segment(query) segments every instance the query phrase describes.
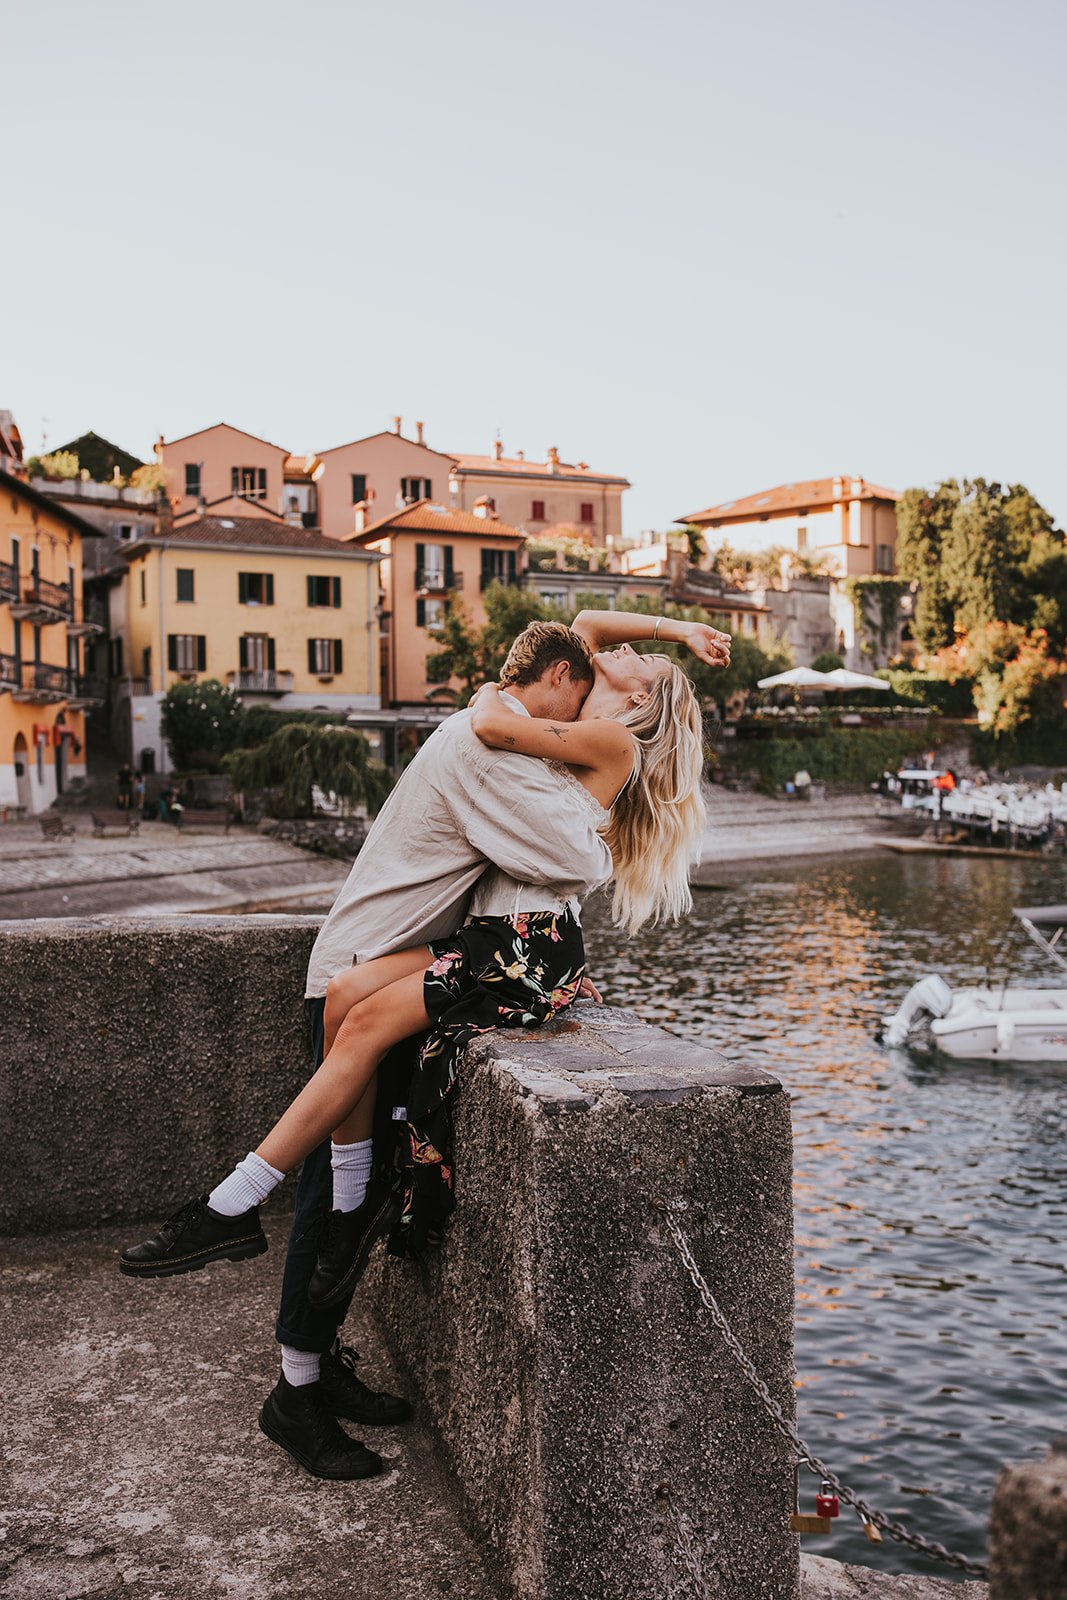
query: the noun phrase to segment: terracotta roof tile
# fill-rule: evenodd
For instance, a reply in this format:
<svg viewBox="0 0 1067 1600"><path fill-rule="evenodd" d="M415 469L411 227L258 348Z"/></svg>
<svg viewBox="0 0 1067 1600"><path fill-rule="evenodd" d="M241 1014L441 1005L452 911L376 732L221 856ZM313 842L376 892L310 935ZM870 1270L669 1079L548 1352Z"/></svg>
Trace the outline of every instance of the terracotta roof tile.
<svg viewBox="0 0 1067 1600"><path fill-rule="evenodd" d="M575 464L559 461L555 468L548 462L539 462L522 459L481 455L456 455L457 473L485 474L537 478L552 480L583 480L593 483L617 484L629 488L629 480L621 476L597 472L584 464Z"/></svg>
<svg viewBox="0 0 1067 1600"><path fill-rule="evenodd" d="M706 522L723 523L785 515L804 510L813 510L852 500L884 499L894 502L900 498L900 491L874 485L861 478L842 476L786 484L743 498L727 502L675 519L681 523L701 524Z"/></svg>
<svg viewBox="0 0 1067 1600"><path fill-rule="evenodd" d="M124 547L120 554L129 559L142 545L175 544L187 543L226 548L255 548L299 551L319 555L325 554L343 557L365 557L365 552L352 550L347 542L328 537L316 529L305 529L265 517L204 517L190 523L176 524L171 532L144 536Z"/></svg>
<svg viewBox="0 0 1067 1600"><path fill-rule="evenodd" d="M388 536L390 532L415 532L460 535L468 534L501 538L512 537L519 540L525 537L520 530L493 517L479 517L470 512L455 511L423 499L367 526L363 531L345 536L345 542L363 542Z"/></svg>

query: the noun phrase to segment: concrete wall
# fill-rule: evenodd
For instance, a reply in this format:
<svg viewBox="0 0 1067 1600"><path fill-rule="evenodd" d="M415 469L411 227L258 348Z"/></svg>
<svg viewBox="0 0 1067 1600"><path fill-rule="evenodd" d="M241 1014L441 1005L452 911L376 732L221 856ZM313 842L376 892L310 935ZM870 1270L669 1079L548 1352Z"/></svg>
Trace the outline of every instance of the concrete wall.
<svg viewBox="0 0 1067 1600"><path fill-rule="evenodd" d="M501 1600L666 1600L693 1593L719 1600L796 1600L798 1543L787 1527L793 1487L789 1456L700 1307L664 1226L664 1206L672 1207L729 1319L786 1412L793 1412L791 1150L788 1100L774 1080L642 1024L630 1014L583 1006L547 1031L486 1037L468 1058L457 1103L457 1206L444 1247L423 1266L378 1256L359 1293L370 1302L499 1569ZM302 1008L304 973L318 918L72 919L0 926L0 1114L9 1136L0 1225L25 1231L162 1215L248 1150L304 1078L310 1061Z"/></svg>

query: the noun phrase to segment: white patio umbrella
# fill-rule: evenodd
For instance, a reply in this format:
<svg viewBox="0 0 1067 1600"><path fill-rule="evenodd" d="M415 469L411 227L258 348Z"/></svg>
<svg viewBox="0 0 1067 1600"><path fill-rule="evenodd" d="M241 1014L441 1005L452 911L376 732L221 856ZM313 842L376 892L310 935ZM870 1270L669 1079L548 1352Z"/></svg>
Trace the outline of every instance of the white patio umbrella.
<svg viewBox="0 0 1067 1600"><path fill-rule="evenodd" d="M780 686L801 689L805 688L818 689L833 688L834 684L830 675L819 672L809 667L795 667L786 671L758 680L758 687L767 688Z"/></svg>
<svg viewBox="0 0 1067 1600"><path fill-rule="evenodd" d="M872 689L889 691L890 685L886 680L875 676L856 672L840 667L826 674L827 686L842 689Z"/></svg>

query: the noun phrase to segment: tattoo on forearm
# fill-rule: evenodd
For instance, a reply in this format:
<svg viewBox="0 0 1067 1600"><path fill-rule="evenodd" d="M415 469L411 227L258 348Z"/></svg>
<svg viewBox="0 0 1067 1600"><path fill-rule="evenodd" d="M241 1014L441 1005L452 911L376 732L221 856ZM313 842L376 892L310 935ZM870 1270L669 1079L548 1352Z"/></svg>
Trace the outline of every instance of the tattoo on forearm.
<svg viewBox="0 0 1067 1600"><path fill-rule="evenodd" d="M565 736L566 729L554 725L550 725L549 731L554 734L562 740Z"/></svg>
<svg viewBox="0 0 1067 1600"><path fill-rule="evenodd" d="M510 746L514 747L516 743L516 739L511 736L504 736L504 743Z"/></svg>

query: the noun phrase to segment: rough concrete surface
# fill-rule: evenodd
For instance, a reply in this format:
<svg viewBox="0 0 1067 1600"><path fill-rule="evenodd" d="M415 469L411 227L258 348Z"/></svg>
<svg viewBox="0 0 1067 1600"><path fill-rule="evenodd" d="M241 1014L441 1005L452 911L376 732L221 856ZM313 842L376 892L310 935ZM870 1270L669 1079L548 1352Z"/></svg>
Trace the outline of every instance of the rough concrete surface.
<svg viewBox="0 0 1067 1600"><path fill-rule="evenodd" d="M991 1509L989 1529L990 1600L1067 1600L1067 1435L1063 1435L1059 1444L1041 1460L1006 1466L998 1477Z"/></svg>
<svg viewBox="0 0 1067 1600"><path fill-rule="evenodd" d="M7 1600L382 1600L499 1600L499 1590L486 1577L479 1549L463 1528L448 1475L439 1468L419 1420L389 1429L347 1427L387 1459L387 1472L373 1480L339 1485L312 1479L260 1433L255 1418L277 1374L272 1322L284 1250L285 1216L265 1217L272 1249L266 1258L156 1283L132 1283L117 1272L114 1253L131 1238L129 1229L6 1240L0 1246L5 1399L0 1500L0 1591ZM365 1317L354 1311L344 1336L360 1351L365 1382L405 1392Z"/></svg>
<svg viewBox="0 0 1067 1600"><path fill-rule="evenodd" d="M308 958L320 919L265 916L182 919L103 918L0 922L0 1024L0 1125L19 1128L19 1138L8 1145L0 1201L0 1229L33 1231L163 1215L223 1173L257 1141L309 1076L311 1055L302 999Z"/></svg>
<svg viewBox="0 0 1067 1600"><path fill-rule="evenodd" d="M707 792L708 826L701 853L701 866L693 874L695 883L708 883L733 863L771 862L782 858L853 853L877 850L886 834L886 825L876 814L872 795L833 796L819 802L735 793L713 784Z"/></svg>
<svg viewBox="0 0 1067 1600"><path fill-rule="evenodd" d="M790 1121L788 1101L773 1079L647 1027L630 1014L590 1008L580 1024L563 1020L533 1035L491 1034L468 1054L457 1116L457 1208L446 1245L426 1273L386 1257L365 1283L396 1359L416 1384L473 1511L521 1600L638 1600L699 1594L721 1600L793 1600L797 1582L797 1542L788 1527L793 1481L788 1451L749 1391L698 1301L664 1225L662 1204L671 1204L738 1335L787 1413L793 1411Z"/></svg>
<svg viewBox="0 0 1067 1600"><path fill-rule="evenodd" d="M923 1575L891 1575L805 1553L801 1557L801 1600L988 1600L990 1591L986 1583L973 1580L963 1582ZM1012 1600L1028 1600L1021 1592L1012 1596Z"/></svg>

